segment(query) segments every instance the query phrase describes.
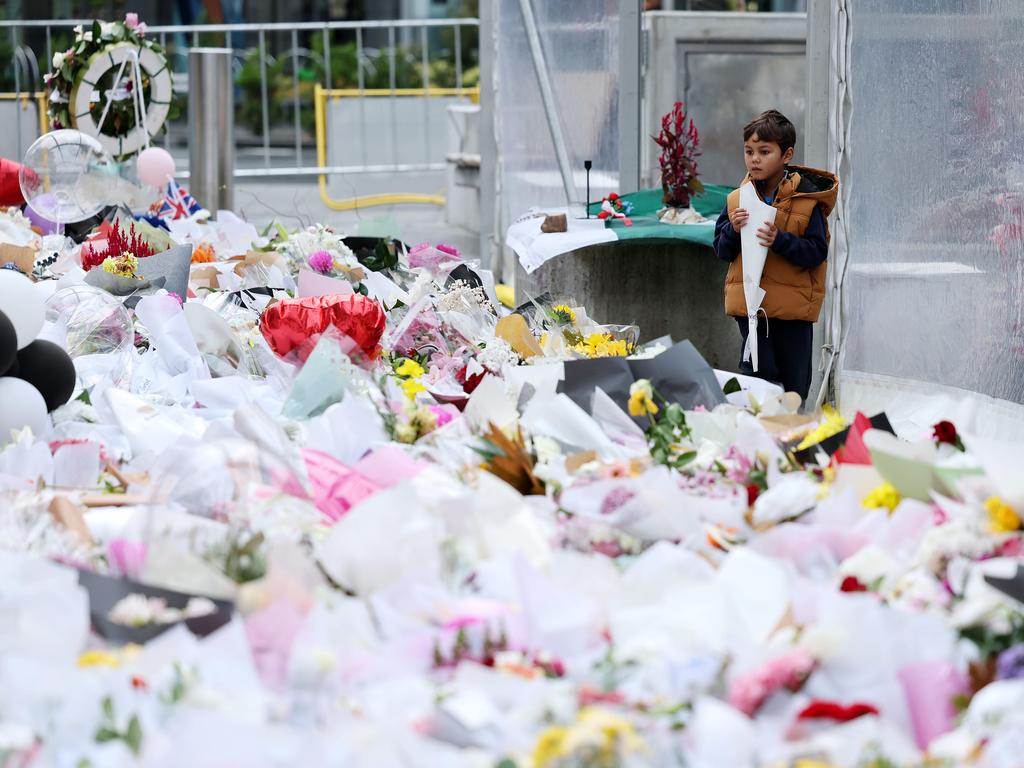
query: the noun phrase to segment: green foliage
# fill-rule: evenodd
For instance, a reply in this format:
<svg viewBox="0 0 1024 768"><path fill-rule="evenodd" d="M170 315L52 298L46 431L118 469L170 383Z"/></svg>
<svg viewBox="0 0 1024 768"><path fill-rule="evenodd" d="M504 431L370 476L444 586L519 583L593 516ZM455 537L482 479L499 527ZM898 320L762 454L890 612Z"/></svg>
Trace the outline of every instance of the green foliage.
<svg viewBox="0 0 1024 768"><path fill-rule="evenodd" d="M207 554L207 560L216 566L229 578L236 583L240 584L256 580L265 576L267 567L263 533L252 533L239 529L232 532L223 543L212 548Z"/></svg>
<svg viewBox="0 0 1024 768"><path fill-rule="evenodd" d="M139 755L142 746L143 734L140 721L137 715L133 714L128 721L127 726L122 730L118 725L112 697L106 696L101 703L102 720L94 738L97 743L103 743L120 740L126 744L135 756Z"/></svg>
<svg viewBox="0 0 1024 768"><path fill-rule="evenodd" d="M242 66L236 78L236 84L243 94L236 111L236 119L256 134L262 134L261 78L259 48L253 48L246 51ZM278 122L285 116L281 100L270 98L269 84L276 81L281 75L282 65L277 60L272 63L267 60L266 73L268 85L268 111L269 125Z"/></svg>
<svg viewBox="0 0 1024 768"><path fill-rule="evenodd" d="M988 627L983 625L978 625L961 629L959 633L961 637L970 641L977 646L980 657L984 659L996 656L1011 647L1024 643L1024 615L1017 614L1011 618L1009 633L996 633Z"/></svg>
<svg viewBox="0 0 1024 768"><path fill-rule="evenodd" d="M379 272L390 269L398 268L398 258L397 249L393 240L380 239L377 243L373 251L358 251L355 256L364 267L372 271Z"/></svg>

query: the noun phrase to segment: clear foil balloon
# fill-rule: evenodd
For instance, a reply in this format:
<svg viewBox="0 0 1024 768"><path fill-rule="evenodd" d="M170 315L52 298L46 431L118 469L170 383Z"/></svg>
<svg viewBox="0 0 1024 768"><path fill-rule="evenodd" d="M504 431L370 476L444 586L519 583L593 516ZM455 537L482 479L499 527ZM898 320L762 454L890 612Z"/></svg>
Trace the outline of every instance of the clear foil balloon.
<svg viewBox="0 0 1024 768"><path fill-rule="evenodd" d="M95 138L76 130L64 129L45 134L35 141L26 152L19 176L19 181L24 198L34 211L47 220L61 224L81 221L95 215L110 203L112 184L118 177L116 165Z"/></svg>
<svg viewBox="0 0 1024 768"><path fill-rule="evenodd" d="M104 290L82 285L61 289L48 299L45 306L45 324L40 336L63 346L75 364L79 388L90 388L107 376L115 385L124 379L130 368L135 337L134 326L131 316L119 300Z"/></svg>

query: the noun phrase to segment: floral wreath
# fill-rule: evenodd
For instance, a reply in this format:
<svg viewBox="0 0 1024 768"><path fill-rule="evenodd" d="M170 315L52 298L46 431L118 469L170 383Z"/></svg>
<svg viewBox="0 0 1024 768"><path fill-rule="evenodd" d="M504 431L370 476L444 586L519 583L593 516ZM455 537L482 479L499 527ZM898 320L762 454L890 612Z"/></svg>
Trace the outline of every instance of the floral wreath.
<svg viewBox="0 0 1024 768"><path fill-rule="evenodd" d="M163 47L145 36L146 28L135 13L128 13L123 22L94 22L88 30L80 26L74 28L75 37L71 47L53 55L52 70L43 77L49 93L47 113L51 129L75 128L98 139L106 151L118 159L128 157L148 145L150 139L160 134L168 117L174 117L174 98L171 77ZM140 87L142 96L144 132L137 124L135 89Z"/></svg>

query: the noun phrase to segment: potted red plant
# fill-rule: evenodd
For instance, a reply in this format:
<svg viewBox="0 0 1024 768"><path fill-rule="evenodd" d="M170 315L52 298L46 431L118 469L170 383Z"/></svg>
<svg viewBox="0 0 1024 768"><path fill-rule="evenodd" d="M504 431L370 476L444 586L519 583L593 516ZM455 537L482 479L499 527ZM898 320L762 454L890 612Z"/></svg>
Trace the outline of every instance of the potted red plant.
<svg viewBox="0 0 1024 768"><path fill-rule="evenodd" d="M662 177L663 199L665 207L658 212L659 219L665 223L697 223L705 220L692 206L692 197L703 192L703 186L698 178L699 134L693 120L689 118L683 102L676 102L672 110L663 117L659 135L653 138L661 149L659 161Z"/></svg>

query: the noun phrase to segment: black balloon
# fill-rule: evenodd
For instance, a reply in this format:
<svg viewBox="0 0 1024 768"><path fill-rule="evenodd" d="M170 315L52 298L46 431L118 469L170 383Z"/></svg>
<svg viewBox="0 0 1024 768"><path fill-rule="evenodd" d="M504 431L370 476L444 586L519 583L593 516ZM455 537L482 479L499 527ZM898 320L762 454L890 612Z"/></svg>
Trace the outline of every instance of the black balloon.
<svg viewBox="0 0 1024 768"><path fill-rule="evenodd" d="M20 370L20 365L16 356L13 361L6 371L0 373L0 377L18 377Z"/></svg>
<svg viewBox="0 0 1024 768"><path fill-rule="evenodd" d="M5 375L15 361L17 353L17 341L16 332L13 324L4 313L0 310L0 376Z"/></svg>
<svg viewBox="0 0 1024 768"><path fill-rule="evenodd" d="M64 349L58 345L48 341L37 339L26 346L17 353L17 363L20 367L17 377L22 379L33 385L44 398L48 411L52 411L67 402L73 393L76 382L76 373L73 362Z"/></svg>

